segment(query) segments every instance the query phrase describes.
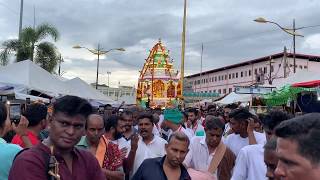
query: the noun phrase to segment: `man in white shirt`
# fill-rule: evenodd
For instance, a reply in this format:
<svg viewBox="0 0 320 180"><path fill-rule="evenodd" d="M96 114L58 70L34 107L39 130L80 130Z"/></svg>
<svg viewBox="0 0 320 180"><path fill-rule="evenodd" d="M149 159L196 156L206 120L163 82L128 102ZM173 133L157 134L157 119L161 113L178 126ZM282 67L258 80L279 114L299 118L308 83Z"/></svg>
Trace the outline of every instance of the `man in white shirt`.
<svg viewBox="0 0 320 180"><path fill-rule="evenodd" d="M138 148L136 149L134 161L131 175L135 174L135 173L145 159L160 157L164 156L165 154L165 144L167 144L167 142L163 139L158 136L155 136L152 132L154 123L153 122L153 116L150 114L141 114L138 118L138 129L140 137L139 138L138 144Z"/></svg>
<svg viewBox="0 0 320 180"><path fill-rule="evenodd" d="M105 121L105 137L110 140L115 144L117 144L120 150L121 150L122 156L123 159L127 157L130 151L131 145L130 146L130 141L128 141L123 137L123 133L125 130L125 126L122 121L120 121L118 116L112 115Z"/></svg>
<svg viewBox="0 0 320 180"><path fill-rule="evenodd" d="M255 180L266 179L267 168L264 162L264 147L263 149L264 144L256 144L254 145L246 146L241 149L237 157L235 166L232 178L232 180ZM287 113L280 111L272 111L264 117L263 121L263 125L266 132L266 139L269 141L273 135L273 131L276 126L282 122L290 118L290 117Z"/></svg>
<svg viewBox="0 0 320 180"><path fill-rule="evenodd" d="M226 136L230 134L232 134L232 132L230 126L230 122L229 124L230 120L229 115L231 111L237 108L239 106L236 104L230 104L226 105L223 109L223 118L225 125L224 137L225 136Z"/></svg>
<svg viewBox="0 0 320 180"><path fill-rule="evenodd" d="M171 134L174 132L182 132L186 135L187 135L190 141L192 141L191 140L193 136L190 129L182 127L181 122L182 124L182 116L183 116L181 112L177 109L166 109L164 112L164 121L162 124L162 128L169 129L168 138L169 139Z"/></svg>
<svg viewBox="0 0 320 180"><path fill-rule="evenodd" d="M231 149L233 153L237 156L240 150L247 145L260 144L264 145L266 141L266 137L263 133L259 133L254 131L254 125L255 127L254 120L250 117L252 117L252 115L247 109L243 108L239 108L234 110L229 114L231 128L234 133L229 135L225 138L224 143Z"/></svg>
<svg viewBox="0 0 320 180"><path fill-rule="evenodd" d="M190 144L189 151L185 159L184 163L186 167L194 169L198 171L207 172L220 180L229 180L232 174L232 170L235 163L235 156L231 150L225 146L221 140L224 131L225 125L220 119L210 115L208 115L205 120L205 137L194 137ZM213 172L209 172L210 166L213 167L214 163L216 163L216 168ZM218 159L221 158L217 162L213 162L214 158ZM219 153L220 149L224 149L223 151Z"/></svg>
<svg viewBox="0 0 320 180"><path fill-rule="evenodd" d="M189 109L187 113L188 115L187 128L191 129L189 130L191 131L189 132L195 136L204 136L204 128L201 123L202 123L201 118L201 116L198 120L199 111L197 109L193 108L191 109Z"/></svg>

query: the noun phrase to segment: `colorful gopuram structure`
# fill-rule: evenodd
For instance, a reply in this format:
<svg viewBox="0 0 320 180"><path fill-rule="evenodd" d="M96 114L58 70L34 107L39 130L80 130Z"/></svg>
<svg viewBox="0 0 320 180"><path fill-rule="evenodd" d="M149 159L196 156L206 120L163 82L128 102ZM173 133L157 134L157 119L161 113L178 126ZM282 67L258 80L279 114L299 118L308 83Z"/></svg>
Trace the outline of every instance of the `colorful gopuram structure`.
<svg viewBox="0 0 320 180"><path fill-rule="evenodd" d="M169 52L160 40L154 46L151 50L148 57L145 62L139 76L137 90L137 103L143 107L151 107L149 108L161 107L161 108L174 105L180 103L181 91L181 85L179 79L178 72L173 68L173 64L171 58L170 60Z"/></svg>

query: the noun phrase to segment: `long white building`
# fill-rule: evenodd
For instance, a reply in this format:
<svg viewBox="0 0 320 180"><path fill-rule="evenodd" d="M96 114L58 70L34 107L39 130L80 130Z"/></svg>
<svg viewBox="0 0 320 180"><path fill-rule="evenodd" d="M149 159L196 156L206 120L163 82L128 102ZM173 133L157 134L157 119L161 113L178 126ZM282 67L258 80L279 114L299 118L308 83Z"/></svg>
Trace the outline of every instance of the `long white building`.
<svg viewBox="0 0 320 180"><path fill-rule="evenodd" d="M247 61L236 64L191 75L186 77L186 81L190 83L192 87L192 92L201 92L206 93L215 92L224 95L234 91L234 86L248 86L258 84L271 84L276 79L280 79L288 76L294 72L294 62L292 53L279 53ZM303 54L296 54L296 72L304 70L316 72L320 72L320 56L309 55Z"/></svg>

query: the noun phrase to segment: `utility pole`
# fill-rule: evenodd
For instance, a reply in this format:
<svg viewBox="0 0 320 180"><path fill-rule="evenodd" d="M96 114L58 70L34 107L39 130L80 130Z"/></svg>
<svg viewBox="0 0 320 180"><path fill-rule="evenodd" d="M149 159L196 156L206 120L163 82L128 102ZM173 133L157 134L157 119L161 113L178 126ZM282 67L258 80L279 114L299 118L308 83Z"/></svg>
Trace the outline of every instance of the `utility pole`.
<svg viewBox="0 0 320 180"><path fill-rule="evenodd" d="M65 61L63 59L60 53L59 61L58 74L60 77L61 75L61 63Z"/></svg>
<svg viewBox="0 0 320 180"><path fill-rule="evenodd" d="M100 53L100 44L98 43L97 55L98 57L97 61L97 65L96 80L96 89L98 89L98 81L99 67Z"/></svg>
<svg viewBox="0 0 320 180"><path fill-rule="evenodd" d="M284 78L288 77L287 76L287 50L285 45L284 48L284 66L283 64L284 72Z"/></svg>
<svg viewBox="0 0 320 180"><path fill-rule="evenodd" d="M111 72L109 71L107 72L108 80L108 87L110 87L109 84L109 77L111 74Z"/></svg>
<svg viewBox="0 0 320 180"><path fill-rule="evenodd" d="M23 0L19 1L21 2L20 5L20 13L19 28L19 41L21 37L22 28L23 14L23 3L24 5Z"/></svg>
<svg viewBox="0 0 320 180"><path fill-rule="evenodd" d="M272 85L272 56L270 56L269 59L269 84Z"/></svg>
<svg viewBox="0 0 320 180"><path fill-rule="evenodd" d="M295 35L296 37L295 30L296 32L295 23L295 19L293 19L293 52L294 50L293 55L293 59L294 63L293 61L294 67L294 73L296 73L296 46L295 48L296 44L296 40L294 39L296 39Z"/></svg>
<svg viewBox="0 0 320 180"><path fill-rule="evenodd" d="M33 28L35 31L36 23L36 17L35 13L36 15L35 6L33 6L34 10L34 17Z"/></svg>
<svg viewBox="0 0 320 180"><path fill-rule="evenodd" d="M201 60L200 67L200 94L202 89L202 64L203 60L202 62L203 58L203 44L202 42L201 51L201 57L200 62ZM202 94L201 94L201 98L202 98Z"/></svg>

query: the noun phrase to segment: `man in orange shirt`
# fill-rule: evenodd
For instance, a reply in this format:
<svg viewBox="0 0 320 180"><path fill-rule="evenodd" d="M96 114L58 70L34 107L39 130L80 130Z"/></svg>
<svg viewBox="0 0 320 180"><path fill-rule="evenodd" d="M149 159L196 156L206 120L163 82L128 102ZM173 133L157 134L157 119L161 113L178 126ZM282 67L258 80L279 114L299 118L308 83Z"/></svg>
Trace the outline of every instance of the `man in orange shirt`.
<svg viewBox="0 0 320 180"><path fill-rule="evenodd" d="M44 105L39 103L35 103L28 106L24 114L24 115L27 119L29 122L28 127L25 133L21 134L16 134L12 140L12 143L20 146L23 148L28 148L39 143L40 141L38 136L39 136L40 131L44 129L47 125L46 119L47 115L47 107Z"/></svg>

